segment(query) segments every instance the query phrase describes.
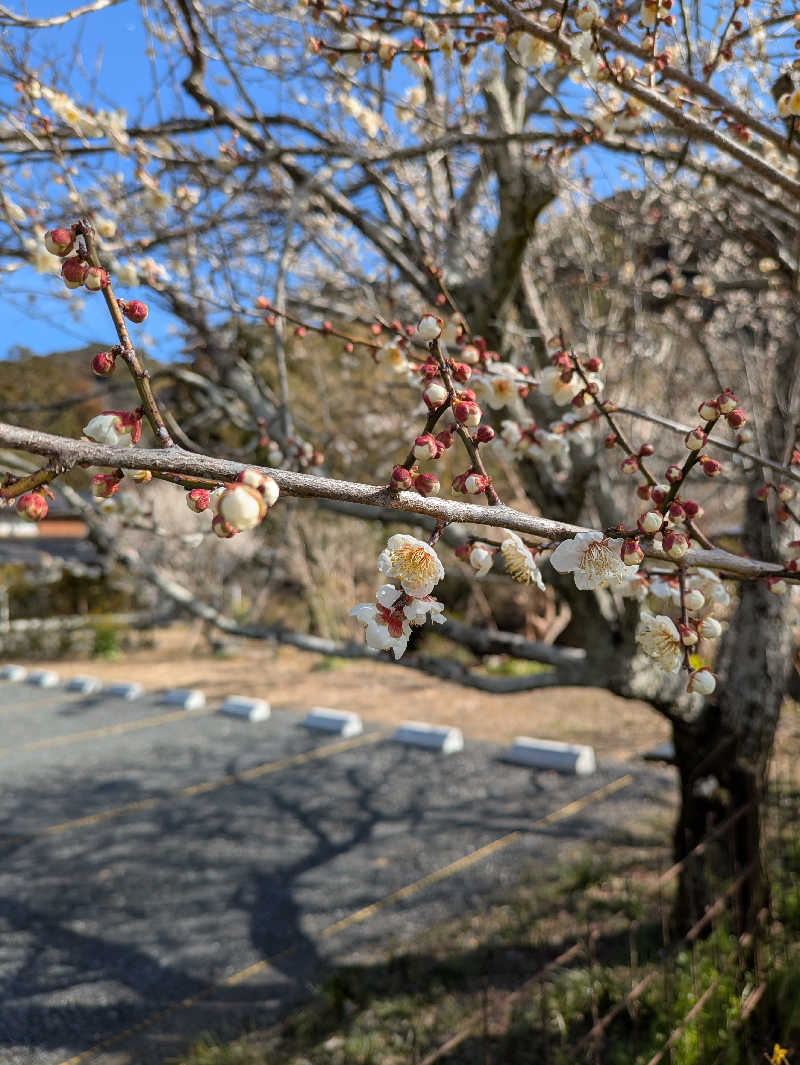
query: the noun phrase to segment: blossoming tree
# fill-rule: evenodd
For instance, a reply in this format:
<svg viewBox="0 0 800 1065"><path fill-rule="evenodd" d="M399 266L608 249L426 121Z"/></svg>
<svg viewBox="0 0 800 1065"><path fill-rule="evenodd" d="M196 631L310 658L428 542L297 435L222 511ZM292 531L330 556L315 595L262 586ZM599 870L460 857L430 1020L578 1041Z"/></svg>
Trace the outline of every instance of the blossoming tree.
<svg viewBox="0 0 800 1065"><path fill-rule="evenodd" d="M392 535L377 564L384 581L372 602L354 607L370 648L402 657L413 627L429 621L485 650L492 639L448 622L432 594L443 573L438 551L454 529L460 556L479 578L501 563L515 581L541 586L544 577L567 600L585 655L526 647L557 666L546 682L590 682L648 699L673 721L684 803L675 841L679 855L691 850L714 817L741 816L741 861L748 866L758 839L758 798L791 660L789 587L795 572L791 483L797 479L796 315L798 158L793 48L800 27L789 4L732 3L676 12L667 0L637 8L581 3L310 4L300 12L272 3L203 7L153 4L145 28L157 88L139 120L95 105L72 64L52 62L52 21L4 12L7 79L1 137L7 176L1 199L4 262L18 278L31 262L45 278L36 293L38 307L63 282L71 300L104 300L115 341L91 363L94 374L107 378L123 365L137 386L139 405L92 418L78 442L3 423L0 444L49 459L28 475L7 477L0 495L33 521L44 516L50 484L75 463L97 467L92 490L113 499L127 470L144 490L152 476L174 481L193 512L212 511L212 531L224 540L258 525L281 492L429 516L436 524L430 536ZM290 364L292 344L340 341L343 373L367 375L369 399L391 405L392 434L406 437L398 454L381 447L385 475L378 485L322 476L325 458L297 427ZM206 359L203 373L176 367L175 380L193 397L191 437L174 396L154 389L134 338L148 317L146 289ZM653 385L630 406L623 404L655 333L674 351L683 328L695 350L672 394L681 399L682 427L662 417L657 441L637 440L644 417L680 413ZM726 480L731 472L749 472L767 501L736 495L746 526L742 555L715 547L695 484ZM253 433L253 452L238 462L212 453L210 428L229 419ZM244 321L266 322L276 369L270 385L236 330ZM494 469L498 461L513 462L536 514L502 505ZM721 635L733 579L742 588L712 669L692 656ZM275 108L279 81L292 79L300 104ZM444 499L436 470L447 455L457 472ZM100 16L101 4L62 15L60 25ZM685 907L702 906L702 884L686 881ZM656 209L658 254L640 239ZM572 261L592 296L558 275ZM742 901L747 912L758 906L760 888L753 878ZM637 195L626 202L609 194L614 183ZM635 361L608 337L621 337L641 359ZM594 217L587 199L604 202L606 218ZM161 77L178 56L180 80ZM157 446L138 448L143 425ZM724 504L710 494L707 519ZM747 349L738 367L728 348ZM161 574L161 589L181 595Z"/></svg>

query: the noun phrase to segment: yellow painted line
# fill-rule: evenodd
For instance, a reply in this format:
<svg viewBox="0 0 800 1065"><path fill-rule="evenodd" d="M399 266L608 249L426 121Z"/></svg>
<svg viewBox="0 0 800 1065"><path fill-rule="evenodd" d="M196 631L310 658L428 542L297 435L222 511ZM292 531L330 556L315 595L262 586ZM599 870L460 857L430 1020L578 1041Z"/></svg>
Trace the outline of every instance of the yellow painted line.
<svg viewBox="0 0 800 1065"><path fill-rule="evenodd" d="M27 751L54 748L88 740L123 734L130 732L171 723L185 718L190 715L211 715L214 711L206 707L195 709L186 709L98 728L75 733L64 734L26 743L15 747L0 748L0 756L15 754Z"/></svg>
<svg viewBox="0 0 800 1065"><path fill-rule="evenodd" d="M152 808L175 799L188 798L207 793L244 781L250 780L289 768L325 758L352 748L375 742L386 735L382 732L377 732L316 748L310 751L275 761L260 764L236 774L231 774L179 789L166 796L158 796L128 803L79 818L48 826L25 834L0 841L0 850L5 846L15 845L37 838L55 835L74 829L98 824L130 813Z"/></svg>
<svg viewBox="0 0 800 1065"><path fill-rule="evenodd" d="M570 817L592 804L600 801L629 785L634 779L629 773L605 785L533 822L526 829L513 831L469 853L441 868L399 889L337 921L322 930L321 937L330 937L390 906L398 900L415 894L429 885L445 879L509 845L526 834ZM211 985L200 992L151 1015L134 1025L105 1039L87 1050L59 1063L59 1065L82 1065L99 1053L150 1027L159 1020L175 1014L200 1002L223 988L237 985L258 974L298 949L298 943L274 955L259 961Z"/></svg>

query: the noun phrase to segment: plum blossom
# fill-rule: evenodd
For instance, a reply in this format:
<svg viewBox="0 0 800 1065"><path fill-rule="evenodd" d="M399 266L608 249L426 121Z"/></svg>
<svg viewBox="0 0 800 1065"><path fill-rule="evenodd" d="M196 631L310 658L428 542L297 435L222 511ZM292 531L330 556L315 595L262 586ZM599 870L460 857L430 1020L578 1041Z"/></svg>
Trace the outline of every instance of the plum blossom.
<svg viewBox="0 0 800 1065"><path fill-rule="evenodd" d="M544 590L544 583L532 552L515 532L506 530L500 549L507 571L515 581L525 584L534 583L542 590Z"/></svg>
<svg viewBox="0 0 800 1065"><path fill-rule="evenodd" d="M480 379L482 393L488 406L492 409L498 410L508 406L517 393L519 372L514 366L508 363L500 363L493 367L492 372Z"/></svg>
<svg viewBox="0 0 800 1065"><path fill-rule="evenodd" d="M494 552L485 544L481 542L475 542L472 546L468 558L469 563L476 572L476 576L479 578L486 576L493 566Z"/></svg>
<svg viewBox="0 0 800 1065"><path fill-rule="evenodd" d="M398 578L405 593L416 598L423 598L429 595L436 583L444 577L444 569L433 548L425 542L405 534L395 534L388 540L386 549L380 553L378 561L378 569L384 575Z"/></svg>
<svg viewBox="0 0 800 1065"><path fill-rule="evenodd" d="M547 366L539 373L538 382L541 393L551 398L556 405L565 406L570 403L577 394L583 390L584 386L580 377L576 372L571 373L568 380L564 380L564 371L555 366Z"/></svg>
<svg viewBox="0 0 800 1065"><path fill-rule="evenodd" d="M405 595L402 590L390 584L386 584L377 590L375 603L359 603L348 612L365 626L365 638L367 645L374 650L385 651L391 650L397 660L405 652L412 627L423 625L428 617L435 623L444 623L443 604L429 596L418 598Z"/></svg>
<svg viewBox="0 0 800 1065"><path fill-rule="evenodd" d="M575 538L563 541L552 553L549 560L555 569L562 573L573 572L576 587L581 590L590 590L604 587L611 583L620 585L627 580L634 567L625 565L621 557L621 550L624 540L620 538L609 539L597 531L579 532Z"/></svg>
<svg viewBox="0 0 800 1065"><path fill-rule="evenodd" d="M680 668L683 656L683 648L679 632L674 622L665 615L654 615L644 609L641 615L640 627L636 638L643 652L654 661L657 666L666 672L677 672Z"/></svg>
<svg viewBox="0 0 800 1065"><path fill-rule="evenodd" d="M121 444L128 447L138 442L141 432L141 418L134 414L122 411L105 411L91 419L83 429L83 434L90 440L96 443L117 446Z"/></svg>

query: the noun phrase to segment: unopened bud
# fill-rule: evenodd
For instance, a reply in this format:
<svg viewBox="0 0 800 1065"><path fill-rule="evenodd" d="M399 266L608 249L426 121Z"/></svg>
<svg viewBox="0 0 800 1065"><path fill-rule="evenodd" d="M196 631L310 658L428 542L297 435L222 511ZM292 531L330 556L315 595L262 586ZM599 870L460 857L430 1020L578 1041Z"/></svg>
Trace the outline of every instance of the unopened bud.
<svg viewBox="0 0 800 1065"><path fill-rule="evenodd" d="M687 691L706 696L713 693L716 687L716 680L714 675L710 670L704 669L691 672L687 686Z"/></svg>
<svg viewBox="0 0 800 1065"><path fill-rule="evenodd" d="M484 444L492 441L495 436L495 431L490 425L480 425L475 434L475 438L476 442Z"/></svg>
<svg viewBox="0 0 800 1065"><path fill-rule="evenodd" d="M637 519L637 525L640 531L646 535L653 535L661 529L663 522L662 515L656 511L647 511Z"/></svg>
<svg viewBox="0 0 800 1065"><path fill-rule="evenodd" d="M682 503L683 509L685 514L688 519L692 519L701 516L703 512L702 508L696 501L690 500L684 500Z"/></svg>
<svg viewBox="0 0 800 1065"><path fill-rule="evenodd" d="M447 389L439 382L433 381L423 390L423 400L430 411L436 409L444 404L448 397Z"/></svg>
<svg viewBox="0 0 800 1065"><path fill-rule="evenodd" d="M665 473L667 481L673 484L682 480L683 474L682 468L678 464L673 464L668 467Z"/></svg>
<svg viewBox="0 0 800 1065"><path fill-rule="evenodd" d="M686 513L681 503L674 501L670 506L668 512L669 520L674 523L679 523L684 521L686 517Z"/></svg>
<svg viewBox="0 0 800 1065"><path fill-rule="evenodd" d="M21 495L17 498L16 505L16 510L19 515L26 520L33 522L38 522L45 518L48 512L48 504L43 494L39 492L29 492Z"/></svg>
<svg viewBox="0 0 800 1065"><path fill-rule="evenodd" d="M720 414L717 401L713 399L703 401L698 408L698 412L701 418L705 421L713 421L717 419Z"/></svg>
<svg viewBox="0 0 800 1065"><path fill-rule="evenodd" d="M584 368L590 372L600 372L604 366L601 358L594 356L587 359L584 363Z"/></svg>
<svg viewBox="0 0 800 1065"><path fill-rule="evenodd" d="M789 502L793 497L794 493L792 487L782 483L776 486L776 493L779 499L783 502Z"/></svg>
<svg viewBox="0 0 800 1065"><path fill-rule="evenodd" d="M755 495L758 500L764 502L768 500L770 492L771 486L769 483L766 483L760 486Z"/></svg>
<svg viewBox="0 0 800 1065"><path fill-rule="evenodd" d="M435 439L445 450L452 446L454 439L453 433L449 430L443 430L436 434ZM478 431L480 433L481 429L485 427L480 427Z"/></svg>
<svg viewBox="0 0 800 1065"><path fill-rule="evenodd" d="M419 336L423 341L430 342L439 338L442 332L443 324L442 319L432 314L427 314L422 316L417 325L417 332Z"/></svg>
<svg viewBox="0 0 800 1065"><path fill-rule="evenodd" d="M148 317L148 307L144 302L137 300L131 300L127 301L119 301L122 312L129 320L137 324L142 322Z"/></svg>
<svg viewBox="0 0 800 1065"><path fill-rule="evenodd" d="M737 408L737 399L734 393L729 390L725 390L718 396L716 401L720 414L727 415Z"/></svg>
<svg viewBox="0 0 800 1065"><path fill-rule="evenodd" d="M611 449L615 447L617 443L617 437L616 433L612 432L605 436L604 441L604 447L607 449Z"/></svg>
<svg viewBox="0 0 800 1065"><path fill-rule="evenodd" d="M64 260L62 264L61 271L62 278L66 287L72 289L77 288L83 285L86 278L88 268L86 264L80 260L77 256L73 256Z"/></svg>
<svg viewBox="0 0 800 1065"><path fill-rule="evenodd" d="M479 425L482 415L481 409L476 403L462 400L454 404L452 409L454 418L458 423L471 428Z"/></svg>
<svg viewBox="0 0 800 1065"><path fill-rule="evenodd" d="M639 544L639 539L629 539L624 541L621 551L621 557L624 564L629 565L638 565L644 560L644 554Z"/></svg>
<svg viewBox="0 0 800 1065"><path fill-rule="evenodd" d="M708 616L699 621L698 630L700 636L704 639L717 639L721 634L722 630L722 626L716 618Z"/></svg>
<svg viewBox="0 0 800 1065"><path fill-rule="evenodd" d="M395 491L408 490L413 486L413 477L410 471L402 466L395 466L392 473L391 480L391 486Z"/></svg>
<svg viewBox="0 0 800 1065"><path fill-rule="evenodd" d="M413 452L415 457L421 460L427 460L437 458L439 454L439 445L431 433L426 433L416 437Z"/></svg>
<svg viewBox="0 0 800 1065"><path fill-rule="evenodd" d="M186 498L187 505L189 509L196 513L200 513L208 509L210 501L210 491L206 489L196 488L188 492Z"/></svg>
<svg viewBox="0 0 800 1065"><path fill-rule="evenodd" d="M747 420L745 412L741 408L736 408L726 415L726 419L730 428L734 430L737 430L744 426Z"/></svg>
<svg viewBox="0 0 800 1065"><path fill-rule="evenodd" d="M707 436L702 427L698 426L685 435L685 446L691 451L699 451L705 444L707 440Z"/></svg>
<svg viewBox="0 0 800 1065"><path fill-rule="evenodd" d="M636 492L638 498L644 500L650 500L650 486L647 482L637 485Z"/></svg>
<svg viewBox="0 0 800 1065"><path fill-rule="evenodd" d="M662 546L664 551L673 559L680 559L686 555L689 545L688 540L682 533L668 532L662 537Z"/></svg>
<svg viewBox="0 0 800 1065"><path fill-rule="evenodd" d="M54 255L61 257L68 255L72 249L74 242L72 232L64 228L57 228L44 233L44 243L47 251Z"/></svg>
<svg viewBox="0 0 800 1065"><path fill-rule="evenodd" d="M458 383L465 383L472 376L472 368L466 363L462 362L458 362L453 364L452 370L453 376Z"/></svg>
<svg viewBox="0 0 800 1065"><path fill-rule="evenodd" d="M89 291L98 291L107 286L109 282L108 273L101 267L93 266L89 266L86 271L85 286Z"/></svg>
<svg viewBox="0 0 800 1065"><path fill-rule="evenodd" d="M488 486L489 480L485 475L474 473L465 476L464 487L467 494L477 495L483 493Z"/></svg>
<svg viewBox="0 0 800 1065"><path fill-rule="evenodd" d="M211 527L214 534L220 538L231 538L237 534L239 530L235 527L226 522L222 516L218 514L213 518Z"/></svg>
<svg viewBox="0 0 800 1065"><path fill-rule="evenodd" d="M440 480L434 475L430 473L418 473L413 481L413 487L421 496L439 495L441 488Z"/></svg>
<svg viewBox="0 0 800 1065"><path fill-rule="evenodd" d="M787 554L790 559L800 559L800 540L792 540L787 547Z"/></svg>
<svg viewBox="0 0 800 1065"><path fill-rule="evenodd" d="M705 604L705 597L700 589L694 588L686 591L683 602L687 610L694 612L701 610Z"/></svg>
<svg viewBox="0 0 800 1065"><path fill-rule="evenodd" d="M621 472L627 475L632 475L637 473L639 469L639 461L637 456L627 456L620 465Z"/></svg>
<svg viewBox="0 0 800 1065"><path fill-rule="evenodd" d="M91 364L92 373L100 377L108 376L114 372L116 361L116 355L110 351L103 351L96 354L93 358Z"/></svg>
<svg viewBox="0 0 800 1065"><path fill-rule="evenodd" d="M663 504L669 495L670 487L666 484L657 484L650 487L649 492L650 498L658 505Z"/></svg>
<svg viewBox="0 0 800 1065"><path fill-rule="evenodd" d="M702 456L698 463L702 466L703 471L708 477L712 478L718 475L722 469L722 465L719 461L708 456Z"/></svg>
<svg viewBox="0 0 800 1065"><path fill-rule="evenodd" d="M682 623L678 623L677 626L679 632L681 643L685 646L689 647L697 644L699 638L696 630Z"/></svg>

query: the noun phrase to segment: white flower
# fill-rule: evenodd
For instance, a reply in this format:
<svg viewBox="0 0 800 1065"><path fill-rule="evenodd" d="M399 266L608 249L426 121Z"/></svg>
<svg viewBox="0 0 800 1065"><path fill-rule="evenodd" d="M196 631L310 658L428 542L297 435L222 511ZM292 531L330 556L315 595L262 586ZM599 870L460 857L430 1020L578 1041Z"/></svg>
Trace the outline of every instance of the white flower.
<svg viewBox="0 0 800 1065"><path fill-rule="evenodd" d="M476 572L476 576L480 578L483 577L492 569L494 554L485 544L476 541L473 545L469 555L469 563Z"/></svg>
<svg viewBox="0 0 800 1065"><path fill-rule="evenodd" d="M487 377L481 378L481 382L486 402L490 408L497 410L508 405L517 393L518 385L517 379L519 375L515 367L507 363L502 363L495 366Z"/></svg>
<svg viewBox="0 0 800 1065"><path fill-rule="evenodd" d="M656 576L650 580L649 591L649 603L654 613L663 612L664 609L680 607L680 593L678 581Z"/></svg>
<svg viewBox="0 0 800 1065"><path fill-rule="evenodd" d="M688 692L694 692L703 695L710 695L716 689L716 679L711 671L707 669L702 669L691 673L687 687Z"/></svg>
<svg viewBox="0 0 800 1065"><path fill-rule="evenodd" d="M555 54L554 49L548 43L525 32L515 32L508 36L507 46L512 58L522 66L529 68L539 67L552 61Z"/></svg>
<svg viewBox="0 0 800 1065"><path fill-rule="evenodd" d="M597 531L577 533L577 537L561 542L550 556L550 563L561 573L573 572L576 587L581 590L598 589L612 582L620 586L634 569L622 562L621 549L624 541L620 538L608 539Z"/></svg>
<svg viewBox="0 0 800 1065"><path fill-rule="evenodd" d="M399 345L396 340L392 340L383 345L375 354L375 358L378 365L395 373L401 373L409 369L410 365L404 351Z"/></svg>
<svg viewBox="0 0 800 1065"><path fill-rule="evenodd" d="M123 424L121 419L115 414L109 413L103 413L92 418L82 431L85 436L91 441L112 446L118 446L127 436L126 446L131 445L130 427Z"/></svg>
<svg viewBox="0 0 800 1065"><path fill-rule="evenodd" d="M538 567L532 553L515 532L506 530L500 549L507 571L515 581L526 584L535 583L540 589L544 591L544 584Z"/></svg>
<svg viewBox="0 0 800 1065"><path fill-rule="evenodd" d="M436 339L441 335L443 326L442 319L430 313L422 316L417 325L417 332L420 338L425 341L431 341Z"/></svg>
<svg viewBox="0 0 800 1065"><path fill-rule="evenodd" d="M654 615L647 611L642 611L640 629L637 634L637 641L645 654L653 660L659 668L667 672L677 672L680 668L683 657L683 648L678 630L672 620L664 615Z"/></svg>
<svg viewBox="0 0 800 1065"><path fill-rule="evenodd" d="M620 595L625 598L632 598L641 602L648 596L648 583L646 577L638 572L634 572L627 576L620 590Z"/></svg>
<svg viewBox="0 0 800 1065"><path fill-rule="evenodd" d="M566 459L569 452L569 445L565 435L537 428L534 433L532 441L527 452L532 458L541 459L557 456Z"/></svg>
<svg viewBox="0 0 800 1065"><path fill-rule="evenodd" d="M506 419L501 422L501 438L508 447L513 450L522 442L523 436L521 428L516 421Z"/></svg>
<svg viewBox="0 0 800 1065"><path fill-rule="evenodd" d="M418 598L423 598L430 594L436 583L444 577L444 569L433 548L423 541L404 534L395 534L388 540L386 549L379 555L378 568L381 573L399 579L403 589L409 595Z"/></svg>
<svg viewBox="0 0 800 1065"><path fill-rule="evenodd" d="M424 624L429 614L431 621L437 624L443 624L446 620L443 613L444 605L439 601L428 596L423 598L412 598L403 606L403 613L412 626L419 626Z"/></svg>
<svg viewBox="0 0 800 1065"><path fill-rule="evenodd" d="M350 616L354 616L360 623L365 625L365 640L368 647L378 651L391 650L396 660L400 658L406 649L411 630L410 623L385 607L371 603L359 603L349 611Z"/></svg>
<svg viewBox="0 0 800 1065"><path fill-rule="evenodd" d="M730 596L719 576L707 568L700 568L688 578L687 584L688 588L700 590L712 610L715 605L726 606L730 604Z"/></svg>
<svg viewBox="0 0 800 1065"><path fill-rule="evenodd" d="M572 373L568 381L561 380L563 372L560 368L553 366L543 368L538 377L539 388L542 394L550 397L556 405L563 406L570 404L572 400L584 387L582 380L576 372Z"/></svg>

